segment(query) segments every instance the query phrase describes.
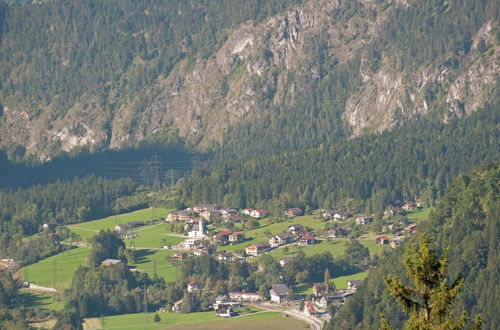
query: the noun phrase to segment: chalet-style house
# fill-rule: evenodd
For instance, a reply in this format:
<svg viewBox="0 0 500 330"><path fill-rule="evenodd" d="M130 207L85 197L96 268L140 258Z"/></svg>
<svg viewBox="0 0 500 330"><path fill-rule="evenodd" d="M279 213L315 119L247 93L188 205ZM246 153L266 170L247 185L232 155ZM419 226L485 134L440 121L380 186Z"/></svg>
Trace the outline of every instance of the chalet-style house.
<svg viewBox="0 0 500 330"><path fill-rule="evenodd" d="M391 208L385 211L384 212L384 217L386 217L386 218L394 216L403 214L403 210L398 208Z"/></svg>
<svg viewBox="0 0 500 330"><path fill-rule="evenodd" d="M298 208L290 208L285 211L285 215L289 217L301 216L304 213L302 209Z"/></svg>
<svg viewBox="0 0 500 330"><path fill-rule="evenodd" d="M245 232L241 231L236 231L231 233L228 238L230 243L238 243L244 240L244 238Z"/></svg>
<svg viewBox="0 0 500 330"><path fill-rule="evenodd" d="M233 311L233 307L229 305L223 306L221 305L216 311L216 316L218 317L229 318L235 315L237 314Z"/></svg>
<svg viewBox="0 0 500 330"><path fill-rule="evenodd" d="M252 210L249 215L254 218L263 218L269 215L269 212L267 210L263 209L255 209L257 210Z"/></svg>
<svg viewBox="0 0 500 330"><path fill-rule="evenodd" d="M332 219L336 211L334 210L327 210L322 213L322 216L327 219Z"/></svg>
<svg viewBox="0 0 500 330"><path fill-rule="evenodd" d="M255 243L247 246L245 250L247 255L252 256L256 256L262 253L269 251L271 248L270 244L266 243Z"/></svg>
<svg viewBox="0 0 500 330"><path fill-rule="evenodd" d="M327 230L327 237L331 238L346 237L348 234L350 232L346 229L339 226L337 227L331 228Z"/></svg>
<svg viewBox="0 0 500 330"><path fill-rule="evenodd" d="M359 216L356 220L356 224L360 226L364 226L369 224L369 223L373 222L373 217L369 216Z"/></svg>
<svg viewBox="0 0 500 330"><path fill-rule="evenodd" d="M289 289L286 284L273 284L270 291L271 302L281 304L284 300L285 302L287 295L288 297Z"/></svg>
<svg viewBox="0 0 500 330"><path fill-rule="evenodd" d="M357 289L363 282L362 280L348 280L347 283L348 290L351 290L356 291Z"/></svg>
<svg viewBox="0 0 500 330"><path fill-rule="evenodd" d="M218 260L221 261L225 261L229 262L235 260L235 258L236 258L234 254L230 252L221 252L218 257Z"/></svg>
<svg viewBox="0 0 500 330"><path fill-rule="evenodd" d="M314 296L318 296L322 295L325 291L326 288L324 283L322 282L318 282L320 283L314 283L312 289L313 294Z"/></svg>
<svg viewBox="0 0 500 330"><path fill-rule="evenodd" d="M336 220L340 221L344 221L353 216L349 213L348 212L336 211L333 217Z"/></svg>
<svg viewBox="0 0 500 330"><path fill-rule="evenodd" d="M406 234L411 234L415 233L418 229L418 225L416 224L412 224L407 226L406 226L403 231Z"/></svg>
<svg viewBox="0 0 500 330"><path fill-rule="evenodd" d="M108 267L120 264L122 263L122 260L116 259L105 259L105 260L101 262L101 265Z"/></svg>
<svg viewBox="0 0 500 330"><path fill-rule="evenodd" d="M263 300L257 292L241 292L235 291L233 292L229 292L229 297L230 297L232 301L245 302L257 302Z"/></svg>
<svg viewBox="0 0 500 330"><path fill-rule="evenodd" d="M237 215L224 215L223 218L225 222L238 223L242 222L241 221L241 217Z"/></svg>
<svg viewBox="0 0 500 330"><path fill-rule="evenodd" d="M202 287L201 283L197 281L192 281L187 284L187 290L188 292L192 292L200 290Z"/></svg>
<svg viewBox="0 0 500 330"><path fill-rule="evenodd" d="M245 208L247 209L243 209L242 212L241 210L242 214L250 216L250 215L254 209L250 208Z"/></svg>
<svg viewBox="0 0 500 330"><path fill-rule="evenodd" d="M328 304L335 302L342 303L344 303L346 299L354 294L355 293L351 290L339 290L334 293L328 294L323 294L322 296L316 303L317 306L324 309L327 308Z"/></svg>
<svg viewBox="0 0 500 330"><path fill-rule="evenodd" d="M378 236L376 239L376 245L382 245L389 244L390 242L390 238L386 235L381 235L383 236Z"/></svg>
<svg viewBox="0 0 500 330"><path fill-rule="evenodd" d="M229 242L229 237L232 233L232 231L223 231L221 232L220 232L215 235L215 239L219 242L223 244L228 244Z"/></svg>
<svg viewBox="0 0 500 330"><path fill-rule="evenodd" d="M200 216L204 219L208 221L211 221L215 219L218 215L219 214L218 211L214 210L206 209L208 210L205 210L201 211Z"/></svg>
<svg viewBox="0 0 500 330"><path fill-rule="evenodd" d="M316 244L316 240L314 236L311 232L301 232L299 235L298 244L302 246L307 246L312 244Z"/></svg>
<svg viewBox="0 0 500 330"><path fill-rule="evenodd" d="M281 267L283 268L287 265L286 264L290 263L293 259L293 257L287 257L285 258L281 258L279 262Z"/></svg>
<svg viewBox="0 0 500 330"><path fill-rule="evenodd" d="M235 215L237 214L237 210L235 209L224 207L219 210L219 213L223 216Z"/></svg>
<svg viewBox="0 0 500 330"><path fill-rule="evenodd" d="M176 222L180 221L185 222L189 220L190 216L190 212L186 210L182 210L178 211L174 211L168 214L166 221L171 222Z"/></svg>
<svg viewBox="0 0 500 330"><path fill-rule="evenodd" d="M276 247L292 243L294 241L294 237L292 234L288 233L282 233L280 234L274 235L270 237L269 242L269 243L271 246L272 247Z"/></svg>
<svg viewBox="0 0 500 330"><path fill-rule="evenodd" d="M389 244L390 244L391 248L395 249L396 248L400 246L403 241L404 237L400 236L399 236L392 239Z"/></svg>
<svg viewBox="0 0 500 330"><path fill-rule="evenodd" d="M290 226L289 226L287 230L290 234L291 233L295 235L297 235L301 232L304 231L304 227L302 225L298 224L294 224Z"/></svg>
<svg viewBox="0 0 500 330"><path fill-rule="evenodd" d="M413 211L417 208L417 204L413 202L407 202L403 204L402 209L408 212Z"/></svg>

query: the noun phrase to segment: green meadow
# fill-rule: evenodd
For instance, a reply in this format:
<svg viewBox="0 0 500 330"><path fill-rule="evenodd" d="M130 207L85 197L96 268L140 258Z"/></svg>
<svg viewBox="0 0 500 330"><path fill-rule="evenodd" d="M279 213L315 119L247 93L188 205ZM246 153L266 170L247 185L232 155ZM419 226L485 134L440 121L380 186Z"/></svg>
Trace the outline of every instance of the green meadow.
<svg viewBox="0 0 500 330"><path fill-rule="evenodd" d="M56 255L46 258L38 262L23 268L23 276L24 280L41 286L54 287L59 290L67 289L70 286L74 273L80 265L84 265L87 256L90 250L89 248L81 247L65 251Z"/></svg>
<svg viewBox="0 0 500 330"><path fill-rule="evenodd" d="M145 313L126 314L93 319L85 319L86 329L97 329L101 328L110 329L161 329L167 327L176 325L188 329L194 327L201 326L212 329L212 327L206 323L218 322L231 324L230 325L238 328L238 321L282 318L282 314L278 312L265 312L253 313L235 318L229 319L223 319L215 316L214 311L202 312L183 314L177 313L159 313L161 320L160 322L154 322L153 320L155 313L143 314Z"/></svg>
<svg viewBox="0 0 500 330"><path fill-rule="evenodd" d="M178 251L168 250L160 250L142 249L133 251L137 259L135 263L131 263L128 265L138 267L140 271L146 272L150 277L154 276L155 270L158 277L163 277L168 282L176 281L178 279L180 272L179 261L169 258Z"/></svg>
<svg viewBox="0 0 500 330"><path fill-rule="evenodd" d="M171 210L172 209L158 208L148 208L129 213L111 216L106 218L92 221L69 225L68 228L77 234L80 235L82 240L86 240L90 237L96 234L101 230L109 229L113 230L116 225L134 221L148 221L159 218L166 217Z"/></svg>
<svg viewBox="0 0 500 330"><path fill-rule="evenodd" d="M424 220L428 218L433 208L424 208L424 209L414 212L411 213L407 216L409 220Z"/></svg>
<svg viewBox="0 0 500 330"><path fill-rule="evenodd" d="M174 236L170 236L169 225L165 223L157 224L145 227L140 227L133 231L133 233L137 234L137 237L130 239L123 239L127 247L131 247L135 245L136 248L161 248L166 245L175 245L185 240L185 238Z"/></svg>

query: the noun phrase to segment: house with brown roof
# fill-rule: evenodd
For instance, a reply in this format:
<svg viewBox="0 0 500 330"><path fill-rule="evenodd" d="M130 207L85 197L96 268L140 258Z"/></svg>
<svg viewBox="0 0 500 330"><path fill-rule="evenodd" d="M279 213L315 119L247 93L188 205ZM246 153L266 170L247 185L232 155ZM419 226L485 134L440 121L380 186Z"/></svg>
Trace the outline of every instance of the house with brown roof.
<svg viewBox="0 0 500 330"><path fill-rule="evenodd" d="M201 283L197 281L192 281L187 284L187 291L190 292L197 291L201 289L202 287Z"/></svg>
<svg viewBox="0 0 500 330"><path fill-rule="evenodd" d="M352 217L352 214L348 213L349 212L336 211L333 217L335 220L342 221L346 220L351 217Z"/></svg>
<svg viewBox="0 0 500 330"><path fill-rule="evenodd" d="M298 208L290 208L285 211L285 215L289 217L301 216L304 213L302 209Z"/></svg>
<svg viewBox="0 0 500 330"><path fill-rule="evenodd" d="M415 233L418 229L418 225L416 224L411 224L407 226L406 226L403 231L403 232L407 234L411 234Z"/></svg>
<svg viewBox="0 0 500 330"><path fill-rule="evenodd" d="M369 224L369 223L373 222L373 217L369 216L359 216L356 220L356 224L360 226L364 226Z"/></svg>
<svg viewBox="0 0 500 330"><path fill-rule="evenodd" d="M269 212L267 210L263 209L255 209L257 210L252 210L249 215L252 217L257 218L263 218L269 215Z"/></svg>
<svg viewBox="0 0 500 330"><path fill-rule="evenodd" d="M298 244L302 246L306 246L317 243L316 242L316 239L314 235L310 232L301 232L299 235Z"/></svg>
<svg viewBox="0 0 500 330"><path fill-rule="evenodd" d="M385 235L381 235L383 236L378 236L376 239L376 245L383 245L388 244L390 243L390 239L389 236Z"/></svg>
<svg viewBox="0 0 500 330"><path fill-rule="evenodd" d="M282 233L280 234L274 235L270 237L269 242L269 243L271 246L272 247L276 247L292 243L294 241L294 237L292 234L288 233Z"/></svg>
<svg viewBox="0 0 500 330"><path fill-rule="evenodd" d="M294 234L294 235L298 235L300 232L304 231L304 226L300 224L293 224L288 227L287 231Z"/></svg>
<svg viewBox="0 0 500 330"><path fill-rule="evenodd" d="M228 238L230 243L238 243L244 240L244 238L245 232L241 231L235 231L230 234Z"/></svg>
<svg viewBox="0 0 500 330"><path fill-rule="evenodd" d="M249 245L248 245L245 250L247 255L252 256L256 256L260 254L268 251L271 249L271 245L267 243L254 243Z"/></svg>
<svg viewBox="0 0 500 330"><path fill-rule="evenodd" d="M188 221L190 217L190 212L185 210L181 210L179 211L174 211L169 213L166 219L166 221L171 222L184 221Z"/></svg>
<svg viewBox="0 0 500 330"><path fill-rule="evenodd" d="M410 211L414 211L417 207L417 204L413 202L407 202L403 204L402 209L408 212Z"/></svg>
<svg viewBox="0 0 500 330"><path fill-rule="evenodd" d="M218 257L218 260L221 261L233 261L235 259L235 255L233 253L229 252L221 252Z"/></svg>
<svg viewBox="0 0 500 330"><path fill-rule="evenodd" d="M233 307L229 305L221 305L215 312L217 317L229 318L235 315L237 314L233 311Z"/></svg>

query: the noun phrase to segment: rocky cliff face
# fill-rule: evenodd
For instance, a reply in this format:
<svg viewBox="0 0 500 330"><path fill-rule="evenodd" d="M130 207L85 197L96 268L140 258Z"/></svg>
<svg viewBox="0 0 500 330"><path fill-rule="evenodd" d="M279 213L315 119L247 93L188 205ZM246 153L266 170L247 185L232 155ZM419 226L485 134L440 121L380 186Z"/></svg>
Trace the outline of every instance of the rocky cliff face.
<svg viewBox="0 0 500 330"><path fill-rule="evenodd" d="M321 40L322 57L335 58L340 65L358 57L362 58L355 74L361 75L361 83L350 91L341 116L354 135L384 131L418 115L441 111L440 121L469 114L483 105L497 93L500 48L495 33L498 29L498 21L488 21L473 35L471 50L461 56L459 66L454 66L445 60L423 63L414 70L407 70L398 63L398 58L389 52L380 54L377 65L367 47L377 42L390 11L397 6L410 6L412 1L399 2L395 5L368 0L360 1L354 15L339 14L346 11L339 0L307 1L307 2L256 24L251 20L228 32L227 39L217 51L207 58L187 57L176 63L168 75L161 76L133 97L121 96L118 88L108 92L107 101L117 105L112 111L104 111L103 101L95 95L89 94L76 101L61 115L54 114L55 99L44 105L31 103L11 104L4 99L4 113L0 120L1 145L22 145L28 154L34 155L41 160L47 160L63 151L69 152L84 148L95 150L105 148L121 148L138 143L146 138L174 131L188 142L202 149L207 147L211 141L221 141L225 131L234 124L256 120L277 106L285 110L296 103L302 96L307 87L329 72L323 72L314 40ZM149 62L135 58L128 72L123 73L121 80L125 85L131 71L145 69Z"/></svg>

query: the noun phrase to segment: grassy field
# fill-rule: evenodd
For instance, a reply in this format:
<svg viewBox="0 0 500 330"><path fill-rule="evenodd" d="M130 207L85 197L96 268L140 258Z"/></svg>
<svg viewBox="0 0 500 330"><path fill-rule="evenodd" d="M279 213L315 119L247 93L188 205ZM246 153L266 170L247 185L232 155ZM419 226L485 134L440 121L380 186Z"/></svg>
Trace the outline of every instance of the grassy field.
<svg viewBox="0 0 500 330"><path fill-rule="evenodd" d="M24 280L38 285L49 287L54 287L59 290L65 289L70 286L74 273L80 265L85 264L85 260L90 249L81 247L63 252L59 254L49 257L29 266L23 267L23 276Z"/></svg>
<svg viewBox="0 0 500 330"><path fill-rule="evenodd" d="M112 316L96 319L87 319L85 329L98 329L102 328L109 329L161 329L175 325L177 329L190 329L197 328L208 329L206 328L214 329L228 324L233 328L235 327L243 329L240 325L240 321L250 321L252 324L259 320L265 319L269 321L273 319L283 320L282 314L277 312L259 312L246 315L231 319L223 319L216 317L214 311L202 312L185 314L173 313L159 313L161 320L160 322L154 322L153 320L155 313L145 314L141 313ZM210 325L205 324L209 321ZM305 325L302 321L300 324Z"/></svg>
<svg viewBox="0 0 500 330"><path fill-rule="evenodd" d="M167 235L170 233L169 229L169 225L165 223L161 223L150 226L138 228L132 232L137 233L137 237L133 239L125 239L124 241L128 248L135 244L135 247L140 248L161 248L166 245L175 245L185 240L185 238L172 236Z"/></svg>
<svg viewBox="0 0 500 330"><path fill-rule="evenodd" d="M368 275L368 271L365 271L358 273L340 277L335 278L332 280L334 283L336 288L339 289L346 289L347 287L347 281L350 280L361 280L365 279Z"/></svg>
<svg viewBox="0 0 500 330"><path fill-rule="evenodd" d="M179 273L178 271L179 267L178 265L178 261L170 260L172 259L168 258L178 251L168 250L144 250L139 250L133 251L138 259L136 263L130 263L131 266L137 266L140 270L145 272L152 277L153 277L155 270L155 261L156 263L156 272L158 277L163 277L167 281L176 281Z"/></svg>
<svg viewBox="0 0 500 330"><path fill-rule="evenodd" d="M36 307L47 310L59 311L63 309L64 305L64 297L57 295L52 295L41 293L37 293L26 291L25 289L21 289L20 293L23 304L24 307L31 311L35 310Z"/></svg>
<svg viewBox="0 0 500 330"><path fill-rule="evenodd" d="M423 220L428 218L433 208L424 208L424 209L414 212L411 213L407 216L409 220Z"/></svg>
<svg viewBox="0 0 500 330"><path fill-rule="evenodd" d="M135 221L148 221L153 219L157 219L161 217L166 217L171 210L162 208L148 208L124 214L116 215L101 219L88 222L80 223L68 226L69 229L81 236L82 240L85 240L99 232L101 230L109 229L114 230L115 225Z"/></svg>

